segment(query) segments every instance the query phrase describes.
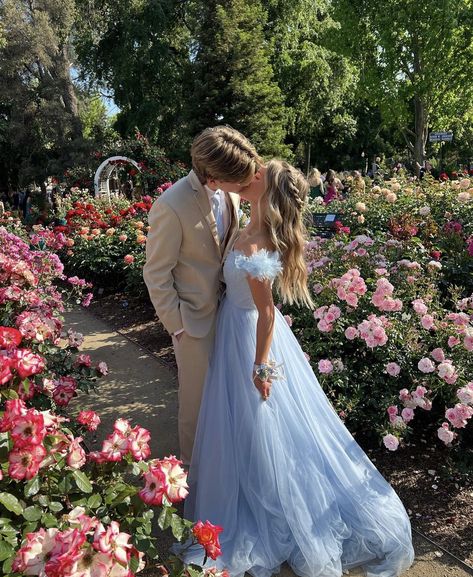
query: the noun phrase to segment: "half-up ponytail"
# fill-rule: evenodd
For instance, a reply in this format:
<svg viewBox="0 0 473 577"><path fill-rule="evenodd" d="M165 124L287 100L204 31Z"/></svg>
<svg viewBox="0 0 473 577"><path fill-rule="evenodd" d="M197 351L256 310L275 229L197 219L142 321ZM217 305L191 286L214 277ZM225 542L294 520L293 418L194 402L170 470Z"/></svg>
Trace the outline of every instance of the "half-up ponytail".
<svg viewBox="0 0 473 577"><path fill-rule="evenodd" d="M307 286L307 267L304 259L305 231L303 220L303 214L309 187L307 182L302 173L285 161L271 160L267 165L266 175L268 202L268 209L265 220L274 249L282 256L283 271L277 280L277 288L284 302L291 304L305 305L313 309L314 305Z"/></svg>

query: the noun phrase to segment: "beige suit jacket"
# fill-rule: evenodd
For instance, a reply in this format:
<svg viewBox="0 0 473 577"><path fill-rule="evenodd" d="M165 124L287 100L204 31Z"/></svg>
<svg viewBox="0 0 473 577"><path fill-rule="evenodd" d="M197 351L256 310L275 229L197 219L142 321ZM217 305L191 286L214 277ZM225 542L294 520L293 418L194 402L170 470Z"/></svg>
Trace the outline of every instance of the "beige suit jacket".
<svg viewBox="0 0 473 577"><path fill-rule="evenodd" d="M239 225L239 195L232 193L226 195L230 216L230 225L222 246L219 240L216 223L210 204L207 192L192 170L187 176L177 182L156 200L149 214L150 229L148 235L146 249L146 262L143 275L150 297L158 316L170 334L182 329L192 337L201 338L207 335L211 329L215 319L221 282L221 271L223 262L238 233Z"/></svg>

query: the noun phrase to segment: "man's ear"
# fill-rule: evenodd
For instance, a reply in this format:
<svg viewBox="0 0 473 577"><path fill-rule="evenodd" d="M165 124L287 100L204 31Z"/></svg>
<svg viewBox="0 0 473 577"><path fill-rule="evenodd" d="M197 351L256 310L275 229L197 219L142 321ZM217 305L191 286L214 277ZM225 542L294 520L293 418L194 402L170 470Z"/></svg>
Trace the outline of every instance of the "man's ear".
<svg viewBox="0 0 473 577"><path fill-rule="evenodd" d="M215 190L218 188L215 179L208 177L205 183L210 189Z"/></svg>

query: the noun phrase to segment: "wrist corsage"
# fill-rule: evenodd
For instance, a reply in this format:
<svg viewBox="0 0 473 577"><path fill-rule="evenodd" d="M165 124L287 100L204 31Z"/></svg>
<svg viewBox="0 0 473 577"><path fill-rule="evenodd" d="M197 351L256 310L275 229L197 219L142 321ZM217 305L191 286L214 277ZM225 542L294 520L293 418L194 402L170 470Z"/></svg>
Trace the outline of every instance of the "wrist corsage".
<svg viewBox="0 0 473 577"><path fill-rule="evenodd" d="M274 361L269 361L266 363L258 364L254 364L253 369L254 378L257 377L262 381L284 379L284 372L282 363L278 364Z"/></svg>

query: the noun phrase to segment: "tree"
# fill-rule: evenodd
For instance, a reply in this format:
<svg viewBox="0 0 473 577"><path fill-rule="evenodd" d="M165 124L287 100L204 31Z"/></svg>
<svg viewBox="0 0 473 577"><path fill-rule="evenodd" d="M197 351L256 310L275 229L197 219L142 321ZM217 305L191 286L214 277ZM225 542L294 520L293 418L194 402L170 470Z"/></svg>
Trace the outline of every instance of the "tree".
<svg viewBox="0 0 473 577"><path fill-rule="evenodd" d="M76 0L78 19L74 42L81 68L81 79L111 95L120 110L117 116L116 127L123 136L134 134L136 128L149 138L160 142L166 149L179 148L183 130L183 105L188 97L187 84L189 61L189 31L185 23L188 2L176 0L158 0L137 2L133 0Z"/></svg>
<svg viewBox="0 0 473 577"><path fill-rule="evenodd" d="M425 147L430 129L448 129L450 120L469 108L472 90L469 80L469 68L473 54L472 33L472 22L473 12L471 0L427 0L421 3L414 0L334 0L334 16L341 24L338 34L334 35L334 45L357 65L360 71L359 94L380 107L385 124L399 128L416 162L421 166L425 157Z"/></svg>
<svg viewBox="0 0 473 577"><path fill-rule="evenodd" d="M25 1L4 0L0 4L0 18L3 23L3 43L0 49L0 70L2 125L0 140L5 172L10 188L37 178L42 182L45 176L61 169L61 158L67 155L72 143L82 142L82 129L75 90L70 73L71 59L69 38L74 19L74 0L45 0L36 3Z"/></svg>
<svg viewBox="0 0 473 577"><path fill-rule="evenodd" d="M208 126L219 124L228 124L244 133L263 155L289 155L289 149L284 145L286 113L281 92L273 77L273 71L270 61L271 47L265 39L264 30L267 14L261 2L245 0L210 0L199 3L195 15L196 26L192 57L192 89L187 108L191 133L196 133Z"/></svg>
<svg viewBox="0 0 473 577"><path fill-rule="evenodd" d="M264 4L268 11L268 22L266 28L266 36L272 47L272 61L276 79L285 99L285 105L288 112L288 140L296 151L302 152L300 161L305 163L304 155L310 165L310 157L307 153L312 149L312 158L317 157L317 163L324 154L321 150L321 136L330 133L332 137L327 146L332 149L342 141L350 140L356 129L356 121L351 112L351 104L357 81L357 71L348 58L332 49L328 40L338 25L330 15L330 3L325 0L265 0Z"/></svg>

